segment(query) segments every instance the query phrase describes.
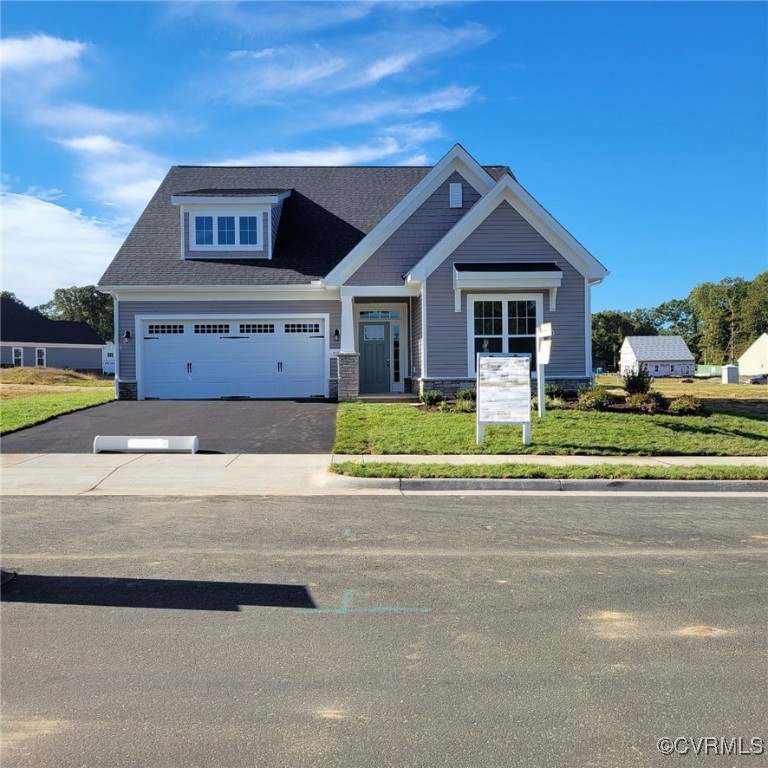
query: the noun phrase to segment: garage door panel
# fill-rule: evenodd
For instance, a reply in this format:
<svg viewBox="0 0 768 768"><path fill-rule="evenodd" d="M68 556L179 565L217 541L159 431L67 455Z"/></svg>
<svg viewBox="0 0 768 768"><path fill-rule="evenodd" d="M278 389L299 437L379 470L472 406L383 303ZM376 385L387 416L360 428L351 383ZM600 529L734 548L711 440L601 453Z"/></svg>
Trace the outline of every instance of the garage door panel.
<svg viewBox="0 0 768 768"><path fill-rule="evenodd" d="M202 317L191 320L170 320L145 324L142 341L143 363L143 397L166 399L209 399L225 397L247 397L262 398L322 396L326 390L324 322L300 317L287 319L257 318L236 321L218 317Z"/></svg>

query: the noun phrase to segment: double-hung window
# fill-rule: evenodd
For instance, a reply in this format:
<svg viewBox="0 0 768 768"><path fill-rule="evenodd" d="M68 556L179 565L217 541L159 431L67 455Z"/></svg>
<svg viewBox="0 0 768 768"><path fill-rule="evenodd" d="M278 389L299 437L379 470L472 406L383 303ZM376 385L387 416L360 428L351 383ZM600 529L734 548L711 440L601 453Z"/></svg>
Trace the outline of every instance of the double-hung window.
<svg viewBox="0 0 768 768"><path fill-rule="evenodd" d="M229 212L220 215L209 213L192 213L191 232L191 250L262 250L261 215L238 215Z"/></svg>
<svg viewBox="0 0 768 768"><path fill-rule="evenodd" d="M468 297L469 351L468 369L472 375L476 369L476 355L481 352L496 353L527 353L531 355L531 368L535 370L536 360L536 327L542 323L542 296L519 294L517 295L477 295Z"/></svg>

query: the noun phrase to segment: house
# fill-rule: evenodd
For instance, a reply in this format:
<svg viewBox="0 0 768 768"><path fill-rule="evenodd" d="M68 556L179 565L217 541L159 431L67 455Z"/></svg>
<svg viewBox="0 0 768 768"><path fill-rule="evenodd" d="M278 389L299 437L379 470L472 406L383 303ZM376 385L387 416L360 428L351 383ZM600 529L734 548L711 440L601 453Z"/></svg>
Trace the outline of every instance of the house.
<svg viewBox="0 0 768 768"><path fill-rule="evenodd" d="M114 297L117 318L116 377L119 398L326 397L353 400L361 393L417 392L436 388L448 393L474 382L476 352L534 352L536 326L552 321L556 336L546 377L573 386L591 381L590 288L607 276L607 270L522 188L507 166L482 166L457 144L433 167L172 167L100 281L100 288Z"/></svg>
<svg viewBox="0 0 768 768"><path fill-rule="evenodd" d="M749 378L764 373L768 373L768 333L764 333L755 340L755 341L738 359L739 376Z"/></svg>
<svg viewBox="0 0 768 768"><path fill-rule="evenodd" d="M653 377L682 376L695 375L695 361L685 342L681 336L662 335L660 336L630 336L626 337L620 350L620 359L619 364L621 373L636 372L644 366Z"/></svg>
<svg viewBox="0 0 768 768"><path fill-rule="evenodd" d="M11 299L0 298L0 363L3 367L36 366L100 371L102 367L102 350L105 346L104 342L86 322L64 321L55 321Z"/></svg>

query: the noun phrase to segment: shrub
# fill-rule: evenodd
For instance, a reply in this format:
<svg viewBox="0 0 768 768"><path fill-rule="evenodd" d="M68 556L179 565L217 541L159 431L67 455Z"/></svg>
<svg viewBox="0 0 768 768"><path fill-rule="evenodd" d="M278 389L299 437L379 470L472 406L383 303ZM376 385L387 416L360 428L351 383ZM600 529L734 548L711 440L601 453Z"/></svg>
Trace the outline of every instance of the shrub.
<svg viewBox="0 0 768 768"><path fill-rule="evenodd" d="M437 410L441 412L451 412L451 407L448 402L444 401L442 401L437 404Z"/></svg>
<svg viewBox="0 0 768 768"><path fill-rule="evenodd" d="M614 401L614 397L601 388L589 388L581 393L578 398L578 409L588 411L606 411Z"/></svg>
<svg viewBox="0 0 768 768"><path fill-rule="evenodd" d="M706 411L700 399L692 395L682 395L672 401L668 407L669 412L679 415L705 415Z"/></svg>
<svg viewBox="0 0 768 768"><path fill-rule="evenodd" d="M547 398L560 398L563 394L561 389L559 385L555 383L545 384L545 394Z"/></svg>
<svg viewBox="0 0 768 768"><path fill-rule="evenodd" d="M476 402L477 397L476 388L472 387L460 389L456 391L456 401L463 401Z"/></svg>
<svg viewBox="0 0 768 768"><path fill-rule="evenodd" d="M645 393L639 393L630 395L626 398L626 402L632 409L647 413L656 413L665 409L667 402L665 398L658 392L653 391Z"/></svg>
<svg viewBox="0 0 768 768"><path fill-rule="evenodd" d="M475 411L475 402L471 400L467 399L458 399L455 404L455 412L460 413L467 413Z"/></svg>
<svg viewBox="0 0 768 768"><path fill-rule="evenodd" d="M425 404L430 406L439 404L445 400L445 397L443 393L437 390L426 390L420 394L420 401Z"/></svg>
<svg viewBox="0 0 768 768"><path fill-rule="evenodd" d="M590 392L594 389L593 386L584 384L586 385L580 385L577 387L576 396L577 399L581 397L581 395L585 393Z"/></svg>
<svg viewBox="0 0 768 768"><path fill-rule="evenodd" d="M623 377L623 385L626 392L630 395L649 393L653 379L645 366L640 366L637 372L631 371L627 372Z"/></svg>
<svg viewBox="0 0 768 768"><path fill-rule="evenodd" d="M568 407L567 402L563 398L559 397L554 397L551 399L546 401L546 408L553 410L560 409L564 409Z"/></svg>

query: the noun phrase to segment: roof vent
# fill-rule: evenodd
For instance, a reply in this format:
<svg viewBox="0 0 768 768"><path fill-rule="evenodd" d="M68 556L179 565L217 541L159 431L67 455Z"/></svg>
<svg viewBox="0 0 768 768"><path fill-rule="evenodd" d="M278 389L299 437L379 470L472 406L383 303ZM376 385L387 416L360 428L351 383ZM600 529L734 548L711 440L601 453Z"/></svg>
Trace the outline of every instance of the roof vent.
<svg viewBox="0 0 768 768"><path fill-rule="evenodd" d="M449 183L449 208L460 208L463 206L462 185L461 183Z"/></svg>

